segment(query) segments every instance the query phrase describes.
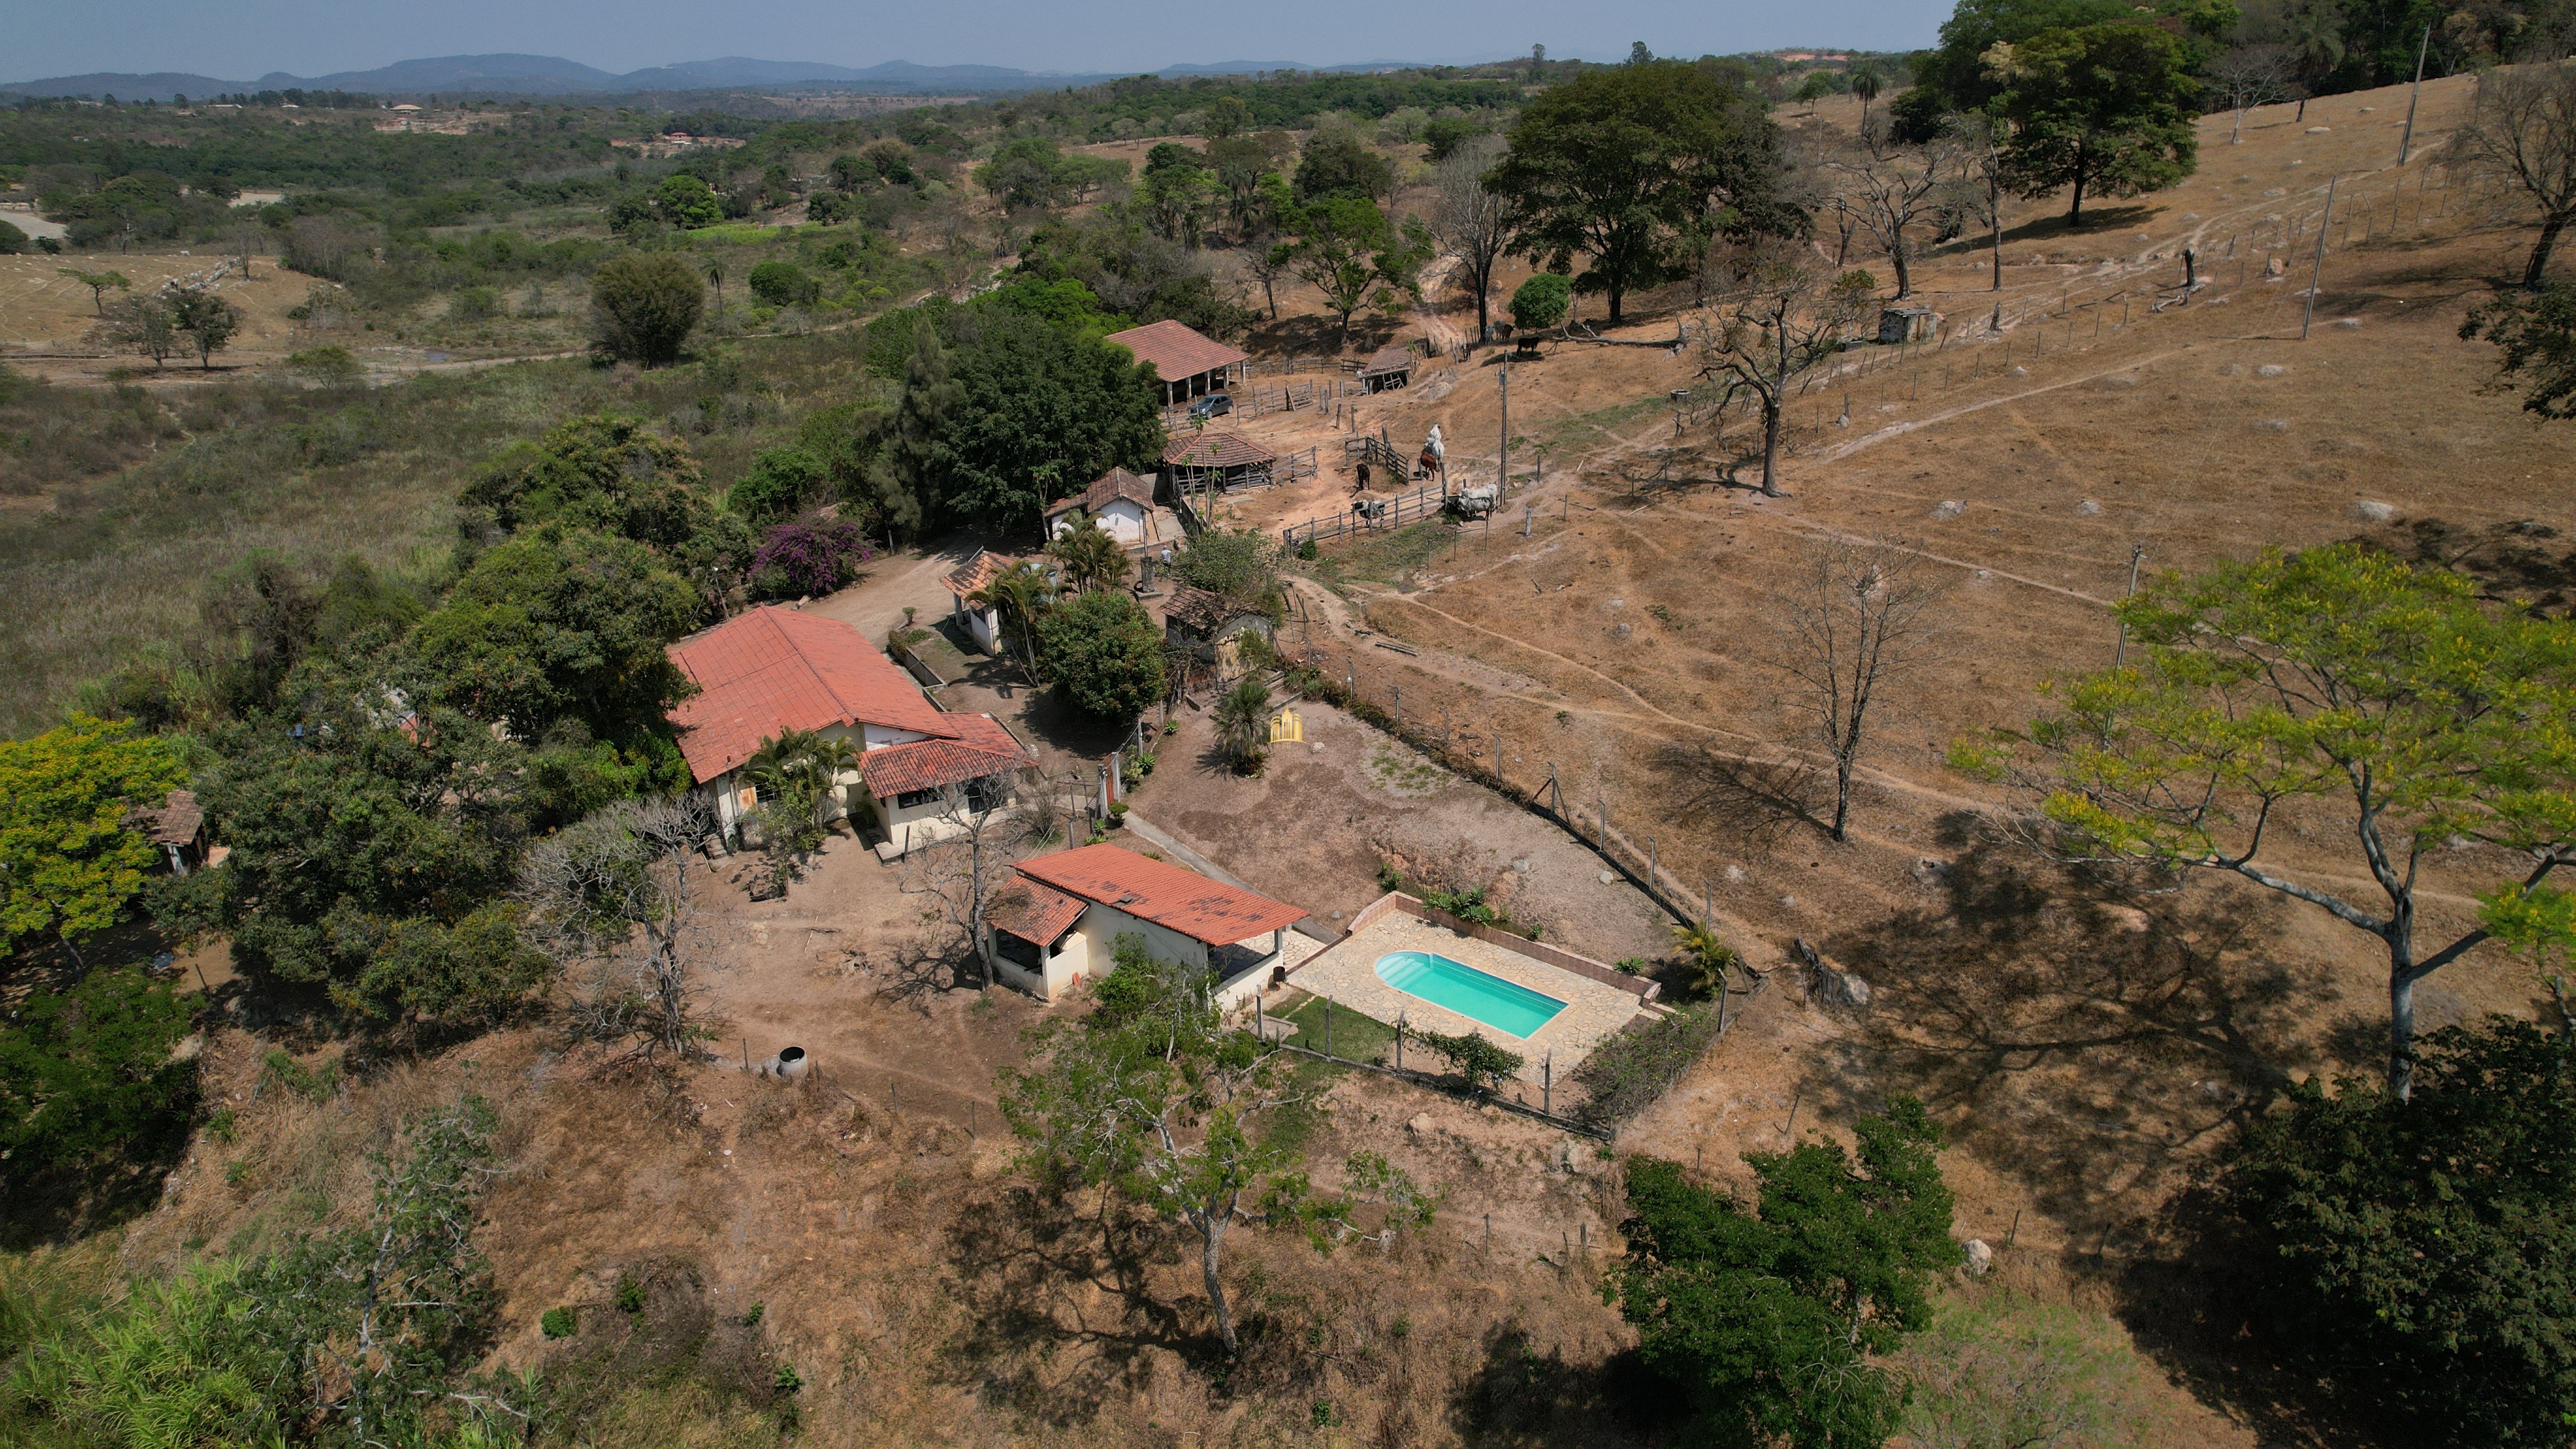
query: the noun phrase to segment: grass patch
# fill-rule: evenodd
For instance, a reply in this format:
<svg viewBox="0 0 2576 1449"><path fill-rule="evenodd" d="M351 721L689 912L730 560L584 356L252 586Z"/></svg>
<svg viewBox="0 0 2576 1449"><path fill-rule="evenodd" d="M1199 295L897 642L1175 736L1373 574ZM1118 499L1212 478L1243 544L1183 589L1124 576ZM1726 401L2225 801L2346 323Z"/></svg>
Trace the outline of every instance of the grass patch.
<svg viewBox="0 0 2576 1449"><path fill-rule="evenodd" d="M1570 461L1574 455L1598 449L1612 440L1604 437L1605 432L1615 434L1623 427L1651 413L1671 408L1668 396L1656 395L1556 420L1534 439L1551 459L1563 456ZM1525 436L1515 442L1532 441Z"/></svg>
<svg viewBox="0 0 2576 1449"><path fill-rule="evenodd" d="M1321 584L1339 591L1349 584L1363 582L1398 584L1451 543L1457 529L1445 518L1430 518L1389 531L1362 534L1354 541L1327 543L1309 571Z"/></svg>
<svg viewBox="0 0 2576 1449"><path fill-rule="evenodd" d="M1295 1044L1317 1051L1326 1050L1326 1014L1330 1013L1331 1050L1336 1057L1363 1062L1380 1063L1391 1062L1395 1028L1342 1005L1329 1003L1322 997L1308 996L1305 1000L1276 1015L1298 1027Z"/></svg>

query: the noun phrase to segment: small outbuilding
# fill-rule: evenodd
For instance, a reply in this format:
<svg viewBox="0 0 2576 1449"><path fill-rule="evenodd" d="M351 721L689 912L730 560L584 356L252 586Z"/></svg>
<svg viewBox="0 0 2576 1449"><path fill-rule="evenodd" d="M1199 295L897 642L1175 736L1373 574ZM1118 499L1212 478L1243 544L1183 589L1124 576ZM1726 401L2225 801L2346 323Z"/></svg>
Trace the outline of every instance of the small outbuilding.
<svg viewBox="0 0 2576 1449"><path fill-rule="evenodd" d="M988 655L1003 653L999 607L973 601L998 577L1025 560L1009 555L980 549L965 565L942 578L942 585L952 593L952 616Z"/></svg>
<svg viewBox="0 0 2576 1449"><path fill-rule="evenodd" d="M1203 970L1219 1007L1229 1009L1260 990L1273 967L1283 962L1287 929L1306 916L1307 911L1113 845L1098 844L1022 861L1014 878L987 901L986 919L997 970L1003 979L1050 1002L1073 986L1111 971L1118 937L1133 934L1153 959Z"/></svg>
<svg viewBox="0 0 2576 1449"><path fill-rule="evenodd" d="M164 852L171 874L184 877L206 864L221 862L223 851L209 849L202 809L193 791L174 789L166 793L163 804L156 808L138 808L129 814L125 823L141 832Z"/></svg>
<svg viewBox="0 0 2576 1449"><path fill-rule="evenodd" d="M1359 380L1364 392L1371 394L1408 387L1411 372L1419 360L1409 346L1390 346L1380 349L1363 364L1359 373Z"/></svg>
<svg viewBox="0 0 2576 1449"><path fill-rule="evenodd" d="M1232 603L1216 592L1183 585L1175 589L1165 611L1166 647L1169 653L1183 654L1199 663L1214 666L1222 678L1240 673L1241 638L1248 633L1269 641L1273 636L1276 622L1262 610Z"/></svg>
<svg viewBox="0 0 2576 1449"><path fill-rule="evenodd" d="M1931 339L1936 334L1941 319L1938 313L1924 307L1889 307L1882 310L1879 321L1877 340L1881 345L1897 345Z"/></svg>
<svg viewBox="0 0 2576 1449"><path fill-rule="evenodd" d="M1166 522L1154 505L1155 481L1115 467L1080 493L1048 507L1045 517L1048 538L1059 538L1088 518L1132 554L1153 549L1168 541Z"/></svg>
<svg viewBox="0 0 2576 1449"><path fill-rule="evenodd" d="M1265 485L1275 481L1276 453L1261 444L1236 432L1208 432L1173 436L1163 457L1163 470L1176 498L1187 492Z"/></svg>
<svg viewBox="0 0 2576 1449"><path fill-rule="evenodd" d="M1241 376L1249 355L1207 337L1180 322L1168 319L1107 335L1105 341L1125 347L1140 361L1153 366L1161 386L1162 405L1174 406L1207 393L1224 391Z"/></svg>

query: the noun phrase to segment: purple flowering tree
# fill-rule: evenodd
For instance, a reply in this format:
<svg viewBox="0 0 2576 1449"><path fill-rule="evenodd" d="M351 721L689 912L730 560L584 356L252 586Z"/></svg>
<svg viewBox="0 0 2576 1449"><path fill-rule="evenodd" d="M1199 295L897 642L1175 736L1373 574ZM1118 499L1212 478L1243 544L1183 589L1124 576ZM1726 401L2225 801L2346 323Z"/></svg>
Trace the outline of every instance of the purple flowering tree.
<svg viewBox="0 0 2576 1449"><path fill-rule="evenodd" d="M765 598L820 596L846 586L875 555L859 526L850 522L809 517L780 524L769 531L753 557L749 574L754 592Z"/></svg>

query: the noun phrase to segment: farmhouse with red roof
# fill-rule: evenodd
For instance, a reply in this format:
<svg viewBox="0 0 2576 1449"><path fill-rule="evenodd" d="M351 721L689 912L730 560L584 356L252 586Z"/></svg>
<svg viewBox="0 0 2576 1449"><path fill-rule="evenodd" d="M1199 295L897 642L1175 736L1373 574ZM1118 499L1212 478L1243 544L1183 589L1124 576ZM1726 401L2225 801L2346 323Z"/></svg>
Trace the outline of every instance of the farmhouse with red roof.
<svg viewBox="0 0 2576 1449"><path fill-rule="evenodd" d="M1036 764L1007 728L988 716L947 713L922 693L911 677L851 625L778 606L762 606L669 647L670 657L700 690L669 713L695 784L710 797L725 835L737 837L740 819L758 804L760 789L743 768L766 741L790 729L848 740L860 753L859 770L842 775L825 806L832 819L861 813L884 837L878 851L889 856L943 837L958 828L955 814L979 814L1008 804L1018 773Z"/></svg>
<svg viewBox="0 0 2576 1449"><path fill-rule="evenodd" d="M1160 860L1102 843L1019 862L1016 879L993 895L986 908L997 965L1003 978L1049 1001L1082 980L1109 972L1118 936L1138 935L1151 957L1209 972L1219 1005L1228 1009L1258 992L1273 968L1284 962L1285 932L1308 912Z"/></svg>

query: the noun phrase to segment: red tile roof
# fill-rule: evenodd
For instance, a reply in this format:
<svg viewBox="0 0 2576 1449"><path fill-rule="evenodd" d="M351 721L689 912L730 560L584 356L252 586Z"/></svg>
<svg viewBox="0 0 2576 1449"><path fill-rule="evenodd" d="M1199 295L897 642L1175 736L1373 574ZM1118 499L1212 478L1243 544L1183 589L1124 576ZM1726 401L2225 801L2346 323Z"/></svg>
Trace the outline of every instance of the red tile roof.
<svg viewBox="0 0 2576 1449"><path fill-rule="evenodd" d="M1247 354L1214 341L1175 320L1168 319L1108 335L1105 341L1127 347L1140 361L1152 364L1161 380L1168 383L1248 360Z"/></svg>
<svg viewBox="0 0 2576 1449"><path fill-rule="evenodd" d="M1076 924L1088 903L1021 877L996 892L986 903L986 920L991 926L1042 946L1050 946Z"/></svg>
<svg viewBox="0 0 2576 1449"><path fill-rule="evenodd" d="M163 805L157 808L145 807L134 809L126 818L127 824L145 833L154 843L164 845L187 845L195 842L202 827L202 811L194 792L185 790L167 791Z"/></svg>
<svg viewBox="0 0 2576 1449"><path fill-rule="evenodd" d="M869 724L931 736L957 737L955 720L926 699L912 679L849 624L776 606L761 606L701 634L669 646L668 655L702 690L672 710L669 717L680 732L679 744L697 782L709 781L737 767L783 729L813 730Z"/></svg>
<svg viewBox="0 0 2576 1449"><path fill-rule="evenodd" d="M960 737L901 743L866 752L861 763L862 776L872 797L891 798L910 791L941 788L1012 771L1034 767L1037 763L1003 727L986 715L951 714L945 717Z"/></svg>
<svg viewBox="0 0 2576 1449"><path fill-rule="evenodd" d="M1292 924L1309 914L1304 910L1108 844L1093 845L1021 862L1016 869L1023 875L1072 896L1103 904L1210 945L1225 945Z"/></svg>
<svg viewBox="0 0 2576 1449"><path fill-rule="evenodd" d="M1062 500L1048 508L1045 516L1051 519L1076 507L1095 515L1111 503L1122 499L1138 503L1150 511L1153 503L1154 481L1114 467L1080 494Z"/></svg>
<svg viewBox="0 0 2576 1449"><path fill-rule="evenodd" d="M980 549L964 566L942 578L942 585L961 597L979 593L996 578L1022 560L1013 556Z"/></svg>
<svg viewBox="0 0 2576 1449"><path fill-rule="evenodd" d="M1270 450L1237 432L1175 435L1167 445L1163 460L1166 465L1205 468L1230 468L1271 461L1277 456Z"/></svg>

